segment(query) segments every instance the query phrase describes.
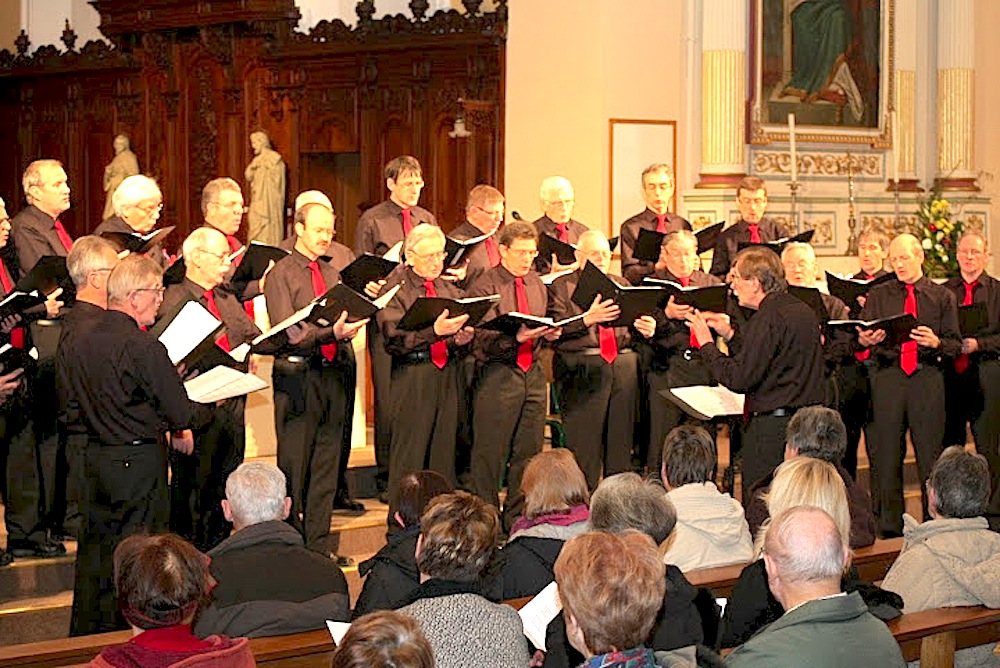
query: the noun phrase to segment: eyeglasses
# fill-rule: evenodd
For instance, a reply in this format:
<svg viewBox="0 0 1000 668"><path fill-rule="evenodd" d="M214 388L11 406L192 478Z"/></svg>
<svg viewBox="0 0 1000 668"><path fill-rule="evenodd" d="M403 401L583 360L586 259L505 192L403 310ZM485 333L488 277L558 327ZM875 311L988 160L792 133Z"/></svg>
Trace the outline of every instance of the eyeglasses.
<svg viewBox="0 0 1000 668"><path fill-rule="evenodd" d="M447 254L445 251L440 251L423 254L421 254L411 251L409 254L418 259L425 260L441 260L445 258Z"/></svg>
<svg viewBox="0 0 1000 668"><path fill-rule="evenodd" d="M473 207L489 217L496 219L503 219L504 215L504 211L502 208L497 211L490 211L478 206L473 205Z"/></svg>
<svg viewBox="0 0 1000 668"><path fill-rule="evenodd" d="M224 252L220 253L216 253L205 249L198 249L203 253L210 255L216 258L221 262L225 258L229 257L230 253Z"/></svg>
<svg viewBox="0 0 1000 668"><path fill-rule="evenodd" d="M572 206L575 200L573 199L562 199L560 200L547 200L546 202L549 206L566 208L567 207Z"/></svg>
<svg viewBox="0 0 1000 668"><path fill-rule="evenodd" d="M150 206L137 205L134 207L147 214L145 215L150 215L155 212L161 212L165 206L162 203Z"/></svg>
<svg viewBox="0 0 1000 668"><path fill-rule="evenodd" d="M161 299L163 298L166 288L162 287L156 288L138 288L133 291L138 292L154 292Z"/></svg>
<svg viewBox="0 0 1000 668"><path fill-rule="evenodd" d="M761 205L767 203L767 198L757 198L739 197L739 202L746 205Z"/></svg>
<svg viewBox="0 0 1000 668"><path fill-rule="evenodd" d="M106 267L104 268L100 268L92 270L90 273L112 272L115 269L112 267Z"/></svg>
<svg viewBox="0 0 1000 668"><path fill-rule="evenodd" d="M524 258L533 258L539 255L539 250L514 249L508 248L507 252L517 257Z"/></svg>
<svg viewBox="0 0 1000 668"><path fill-rule="evenodd" d="M224 209L228 209L235 212L237 210L244 214L248 212L249 208L242 203L238 202L228 203L223 203L216 201L212 202L209 204L214 204Z"/></svg>

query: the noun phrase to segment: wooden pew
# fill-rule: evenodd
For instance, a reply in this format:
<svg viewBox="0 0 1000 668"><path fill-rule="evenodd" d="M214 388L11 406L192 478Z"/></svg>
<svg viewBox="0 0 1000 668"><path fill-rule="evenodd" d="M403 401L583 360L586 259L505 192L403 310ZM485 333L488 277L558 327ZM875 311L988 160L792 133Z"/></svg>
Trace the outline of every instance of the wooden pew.
<svg viewBox="0 0 1000 668"><path fill-rule="evenodd" d="M900 646L905 659L909 661L920 659L922 668L954 668L954 654L957 650L1000 641L1000 610L986 608L982 606L967 607L941 608L903 615L887 624Z"/></svg>
<svg viewBox="0 0 1000 668"><path fill-rule="evenodd" d="M881 581L900 552L903 541L902 537L876 541L873 545L855 550L852 562L857 569L862 580L873 583ZM688 580L696 587L708 587L719 597L727 598L731 595L732 589L742 571L748 564L742 563L733 565L707 569L701 569L684 573Z"/></svg>

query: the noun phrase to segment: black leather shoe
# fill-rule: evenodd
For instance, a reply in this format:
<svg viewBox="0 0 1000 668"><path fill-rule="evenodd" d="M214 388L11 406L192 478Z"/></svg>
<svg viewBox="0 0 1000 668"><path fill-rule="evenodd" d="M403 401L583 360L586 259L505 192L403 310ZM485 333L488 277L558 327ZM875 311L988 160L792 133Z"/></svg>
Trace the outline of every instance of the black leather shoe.
<svg viewBox="0 0 1000 668"><path fill-rule="evenodd" d="M62 543L54 542L38 543L24 542L22 543L14 543L9 546L9 551L16 558L56 558L66 554L66 548Z"/></svg>
<svg viewBox="0 0 1000 668"><path fill-rule="evenodd" d="M14 556L8 552L0 548L0 567L4 567L10 565L14 560Z"/></svg>
<svg viewBox="0 0 1000 668"><path fill-rule="evenodd" d="M349 557L339 555L335 553L331 553L330 558L341 568L347 568L355 565L355 563L353 559Z"/></svg>
<svg viewBox="0 0 1000 668"><path fill-rule="evenodd" d="M354 512L364 512L365 508L363 504L350 497L345 493L341 494L337 494L334 500L333 505L334 510L344 510Z"/></svg>

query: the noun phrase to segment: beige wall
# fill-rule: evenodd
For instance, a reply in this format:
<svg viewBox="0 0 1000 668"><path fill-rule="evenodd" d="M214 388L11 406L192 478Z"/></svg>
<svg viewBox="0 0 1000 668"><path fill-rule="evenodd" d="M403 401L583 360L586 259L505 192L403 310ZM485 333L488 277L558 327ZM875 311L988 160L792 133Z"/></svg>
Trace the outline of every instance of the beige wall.
<svg viewBox="0 0 1000 668"><path fill-rule="evenodd" d="M19 0L6 0L0 2L0 50L7 49L14 53L14 42L20 30L21 18Z"/></svg>
<svg viewBox="0 0 1000 668"><path fill-rule="evenodd" d="M974 111L975 137L975 167L982 175L979 181L983 194L992 199L990 218L991 222L990 236L993 249L993 272L995 276L1000 265L1000 207L1000 116L997 112L1000 107L1000 40L996 39L996 28L1000 23L1000 3L995 0L977 0L975 7L976 34L975 39L975 107Z"/></svg>
<svg viewBox="0 0 1000 668"><path fill-rule="evenodd" d="M609 118L678 120L678 165L684 165L684 133L692 131L684 116L684 58L682 2L655 0L633 0L626 5L599 0L511 0L506 79L506 161L505 184L508 210L518 210L529 221L540 215L538 187L543 177L559 173L573 181L576 190L576 218L595 228L608 229L609 183L608 156Z"/></svg>

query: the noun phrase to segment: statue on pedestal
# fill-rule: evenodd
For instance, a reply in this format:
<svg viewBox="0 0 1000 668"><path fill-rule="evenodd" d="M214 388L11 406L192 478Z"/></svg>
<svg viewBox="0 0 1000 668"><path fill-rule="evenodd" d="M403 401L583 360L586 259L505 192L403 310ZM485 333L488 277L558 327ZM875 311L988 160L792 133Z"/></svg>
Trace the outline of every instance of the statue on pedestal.
<svg viewBox="0 0 1000 668"><path fill-rule="evenodd" d="M130 148L130 141L127 135L120 134L115 137L113 144L115 156L105 168L103 182L103 187L106 193L106 200L102 220L105 220L115 215L112 199L112 195L125 178L139 174L140 172L136 155Z"/></svg>
<svg viewBox="0 0 1000 668"><path fill-rule="evenodd" d="M286 182L286 168L283 159L271 146L268 136L265 132L260 131L250 134L250 141L256 155L245 170L245 176L249 184L250 196L248 219L248 240L254 240L267 244L277 246L284 238L284 209Z"/></svg>

